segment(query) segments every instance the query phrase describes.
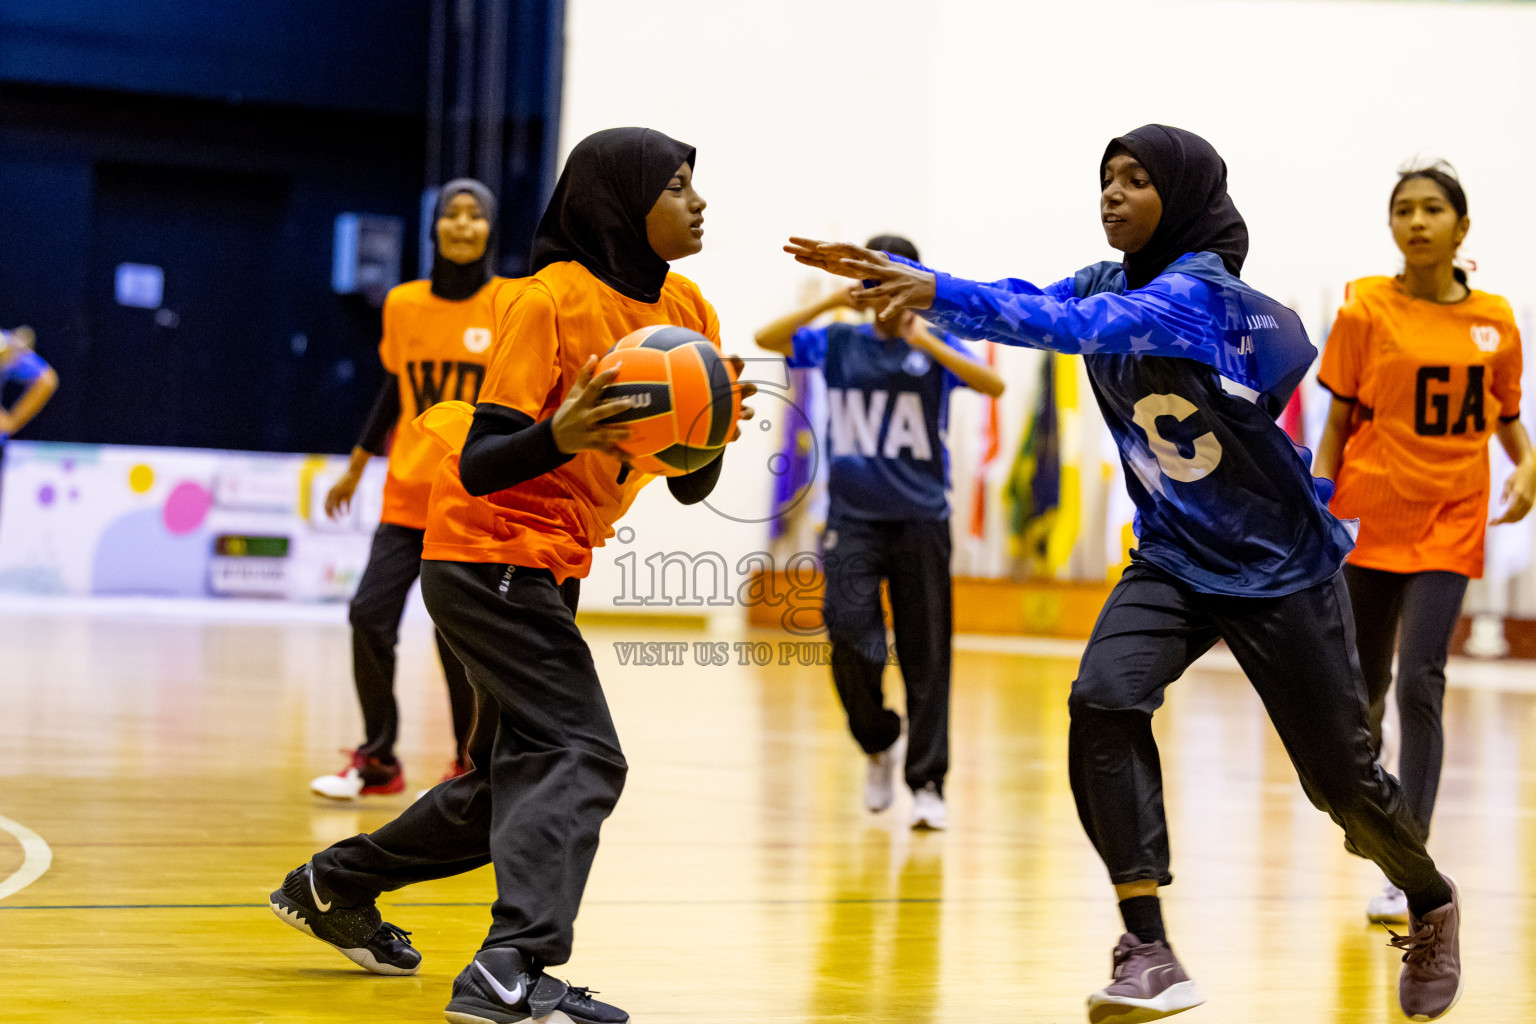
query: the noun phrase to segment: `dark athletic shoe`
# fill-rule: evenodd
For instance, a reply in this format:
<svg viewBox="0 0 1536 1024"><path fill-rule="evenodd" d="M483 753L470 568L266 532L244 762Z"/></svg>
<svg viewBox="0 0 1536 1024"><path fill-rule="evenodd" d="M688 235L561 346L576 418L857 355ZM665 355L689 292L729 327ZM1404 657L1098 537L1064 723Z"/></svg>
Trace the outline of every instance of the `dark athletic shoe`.
<svg viewBox="0 0 1536 1024"><path fill-rule="evenodd" d="M509 947L480 951L454 982L451 1000L443 1013L449 1024L515 1024L536 1017L541 1024L626 1024L630 1016L621 1009L593 999L591 990L570 986L544 973L530 971L518 950Z"/></svg>
<svg viewBox="0 0 1536 1024"><path fill-rule="evenodd" d="M1405 1016L1414 1021L1433 1021L1444 1015L1457 1003L1463 991L1459 948L1459 894L1455 882L1448 876L1442 875L1451 888L1452 901L1427 913L1422 919L1410 913L1409 934L1403 937L1394 933L1390 946L1405 950L1399 986L1400 1005Z"/></svg>
<svg viewBox="0 0 1536 1024"><path fill-rule="evenodd" d="M1202 1004L1204 999L1167 944L1161 941L1143 943L1134 935L1128 933L1122 936L1113 953L1111 984L1089 996L1088 1005L1089 1024L1141 1024L1176 1014Z"/></svg>
<svg viewBox="0 0 1536 1024"><path fill-rule="evenodd" d="M318 884L310 865L306 863L288 874L281 887L270 895L270 907L278 918L298 930L332 946L354 963L372 973L384 975L414 975L419 969L422 957L409 942L408 933L383 920L373 901L361 906L343 906L337 897Z"/></svg>

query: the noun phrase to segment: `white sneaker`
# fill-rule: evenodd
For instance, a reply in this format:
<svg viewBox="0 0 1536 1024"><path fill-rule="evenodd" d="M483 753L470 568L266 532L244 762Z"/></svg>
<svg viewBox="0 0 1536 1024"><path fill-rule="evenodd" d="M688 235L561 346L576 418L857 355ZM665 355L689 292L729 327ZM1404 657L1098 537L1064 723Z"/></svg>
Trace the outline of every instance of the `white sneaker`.
<svg viewBox="0 0 1536 1024"><path fill-rule="evenodd" d="M1374 923L1405 925L1409 923L1409 909L1404 892L1387 880L1381 893L1371 898L1368 904L1367 913L1368 920Z"/></svg>
<svg viewBox="0 0 1536 1024"><path fill-rule="evenodd" d="M912 829L944 830L947 826L947 807L935 783L929 782L920 789L915 791L911 820Z"/></svg>
<svg viewBox="0 0 1536 1024"><path fill-rule="evenodd" d="M1510 647L1505 634L1505 626L1502 616L1486 612L1476 614L1472 617L1469 635L1464 645L1465 652L1470 656L1481 659L1499 659L1509 655Z"/></svg>
<svg viewBox="0 0 1536 1024"><path fill-rule="evenodd" d="M896 772L905 761L906 736L904 730L887 750L868 756L864 797L867 810L873 813L880 813L889 808L894 800L894 780Z"/></svg>
<svg viewBox="0 0 1536 1024"><path fill-rule="evenodd" d="M360 797L363 787L363 781L357 768L351 768L340 773L321 776L310 781L310 790L317 795L337 800L355 800Z"/></svg>

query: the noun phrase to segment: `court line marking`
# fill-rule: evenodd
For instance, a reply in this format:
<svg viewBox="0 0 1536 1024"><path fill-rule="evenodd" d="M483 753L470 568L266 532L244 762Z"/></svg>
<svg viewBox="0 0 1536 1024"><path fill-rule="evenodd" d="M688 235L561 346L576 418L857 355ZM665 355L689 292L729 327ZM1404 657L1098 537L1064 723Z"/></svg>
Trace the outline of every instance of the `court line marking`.
<svg viewBox="0 0 1536 1024"><path fill-rule="evenodd" d="M1509 693L1536 693L1536 675L1529 661L1514 659L1481 660L1459 655L1449 658L1446 674L1448 688ZM1033 636L956 633L953 639L953 647L958 650L1048 658L1079 659L1086 646L1086 640ZM1242 671L1236 659L1224 645L1218 645L1199 659L1190 667L1238 672Z"/></svg>
<svg viewBox="0 0 1536 1024"><path fill-rule="evenodd" d="M928 897L771 898L756 900L585 900L583 905L610 907L718 907L729 906L808 907L846 905L1008 905L1041 904L1096 905L1103 902L1097 895L1085 894L1080 896ZM200 910L223 909L268 909L269 903L212 903L208 904L92 904L0 906L0 913L7 911L187 909ZM1204 894L1199 898L1202 903L1217 905L1242 902L1286 904L1294 898L1286 893L1264 896ZM383 904L386 909L451 908L487 909L487 901L458 902L407 902ZM1483 898L1520 902L1530 899L1522 893L1489 890ZM1322 898L1317 902L1332 904L1350 904L1354 897Z"/></svg>
<svg viewBox="0 0 1536 1024"><path fill-rule="evenodd" d="M773 898L738 900L589 900L582 905L614 907L645 906L754 906L799 905L809 906L855 904L911 904L1032 903L1043 902L1041 897L976 897L921 897ZM161 904L81 904L0 906L0 911L44 910L226 909L266 909L269 903L224 903L190 904L165 903ZM462 901L400 902L381 905L391 908L485 908L490 904L486 900ZM1055 898L1053 902L1083 903L1093 901L1091 896Z"/></svg>
<svg viewBox="0 0 1536 1024"><path fill-rule="evenodd" d="M853 905L1003 905L1044 904L1095 905L1103 902L1097 895L1086 894L1078 896L1052 896L889 897L797 898L793 897L735 900L583 900L583 906L619 908L632 907L781 907L788 906L807 907ZM269 909L269 903L210 903L206 904L100 904L22 905L0 906L0 911L108 910L171 909L209 910L214 909ZM487 909L488 901L405 902L381 904L385 909L454 908ZM1254 899L1249 897L1201 896L1204 903L1222 903ZM1258 898L1257 902L1284 902L1294 897L1283 894ZM1523 899L1510 892L1505 899Z"/></svg>
<svg viewBox="0 0 1536 1024"><path fill-rule="evenodd" d="M0 829L8 833L18 841L23 849L24 857L22 865L7 878L0 882L0 901L22 890L44 874L51 866L53 857L52 850L42 837L21 823L0 815Z"/></svg>

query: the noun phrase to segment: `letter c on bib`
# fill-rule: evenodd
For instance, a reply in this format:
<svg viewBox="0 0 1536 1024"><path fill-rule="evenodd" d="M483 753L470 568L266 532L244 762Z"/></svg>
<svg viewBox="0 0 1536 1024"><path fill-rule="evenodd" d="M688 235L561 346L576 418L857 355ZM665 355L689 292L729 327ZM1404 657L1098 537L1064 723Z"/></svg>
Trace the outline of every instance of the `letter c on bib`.
<svg viewBox="0 0 1536 1024"><path fill-rule="evenodd" d="M1157 429L1156 421L1159 416L1170 416L1182 422L1198 408L1185 398L1174 394L1149 394L1134 405L1134 421L1143 431L1162 472L1172 480L1183 482L1195 482L1209 475L1218 465L1222 456L1221 444L1210 431L1193 439L1194 455L1188 459L1180 453L1176 445L1162 436Z"/></svg>

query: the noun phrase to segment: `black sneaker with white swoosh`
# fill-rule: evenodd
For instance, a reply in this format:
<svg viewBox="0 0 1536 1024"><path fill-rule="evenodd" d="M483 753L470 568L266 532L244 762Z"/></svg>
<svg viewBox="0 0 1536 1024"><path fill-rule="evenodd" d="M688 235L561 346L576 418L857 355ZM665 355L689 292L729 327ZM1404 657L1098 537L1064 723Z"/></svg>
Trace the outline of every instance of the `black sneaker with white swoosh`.
<svg viewBox="0 0 1536 1024"><path fill-rule="evenodd" d="M571 986L539 971L531 970L519 952L512 948L496 948L480 951L454 982L451 1000L445 1010L445 1019L451 1024L515 1024L535 1017L541 1024L626 1024L630 1017L625 1011L592 998L592 990Z"/></svg>
<svg viewBox="0 0 1536 1024"><path fill-rule="evenodd" d="M269 896L270 907L277 917L294 928L334 947L355 964L377 975L413 975L420 969L421 955L408 940L409 933L383 920L374 902L355 906L344 905L317 880L310 864L306 863L288 874L281 887Z"/></svg>

